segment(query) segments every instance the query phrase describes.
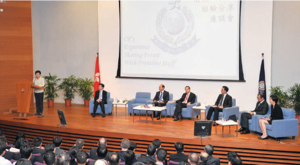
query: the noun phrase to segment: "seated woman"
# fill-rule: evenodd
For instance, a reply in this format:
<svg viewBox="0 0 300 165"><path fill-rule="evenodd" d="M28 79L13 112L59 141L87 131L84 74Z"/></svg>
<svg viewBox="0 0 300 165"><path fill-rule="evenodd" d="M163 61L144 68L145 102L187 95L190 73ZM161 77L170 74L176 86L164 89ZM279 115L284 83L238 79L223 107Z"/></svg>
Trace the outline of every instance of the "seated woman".
<svg viewBox="0 0 300 165"><path fill-rule="evenodd" d="M272 95L270 96L271 112L271 116L266 118L262 118L259 120L259 124L261 129L263 133L261 137L258 137L258 139L265 140L263 139L268 139L268 137L266 128L266 124L270 124L271 125L273 120L276 120L283 119L283 113L281 107L277 104L278 100L278 97L276 95Z"/></svg>

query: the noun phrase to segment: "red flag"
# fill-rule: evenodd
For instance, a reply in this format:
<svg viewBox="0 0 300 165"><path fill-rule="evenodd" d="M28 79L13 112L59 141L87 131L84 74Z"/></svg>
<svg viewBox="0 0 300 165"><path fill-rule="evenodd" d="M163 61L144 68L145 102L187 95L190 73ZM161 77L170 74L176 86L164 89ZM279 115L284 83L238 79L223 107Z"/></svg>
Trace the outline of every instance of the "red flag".
<svg viewBox="0 0 300 165"><path fill-rule="evenodd" d="M94 83L94 98L95 96L95 92L99 90L99 84L101 83L100 74L99 64L99 60L98 56L99 58L98 54L100 53L97 53L95 68Z"/></svg>

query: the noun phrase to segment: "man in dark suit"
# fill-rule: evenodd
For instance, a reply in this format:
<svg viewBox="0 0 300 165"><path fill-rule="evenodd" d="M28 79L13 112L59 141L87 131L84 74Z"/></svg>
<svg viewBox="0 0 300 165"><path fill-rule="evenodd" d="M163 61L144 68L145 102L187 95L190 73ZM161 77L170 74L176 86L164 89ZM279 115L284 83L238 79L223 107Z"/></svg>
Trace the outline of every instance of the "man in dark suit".
<svg viewBox="0 0 300 165"><path fill-rule="evenodd" d="M178 154L170 154L169 160L177 162L187 162L188 160L188 155L186 155L182 152L184 152L184 144L181 142L177 142L176 144L175 142L175 146L177 153Z"/></svg>
<svg viewBox="0 0 300 165"><path fill-rule="evenodd" d="M176 118L172 121L177 121L182 119L182 108L185 108L191 104L193 104L195 101L195 97L196 97L194 93L190 92L190 87L188 86L185 87L185 92L180 99L176 101L176 108L175 107L174 118ZM172 105L173 103L174 105L175 101L172 101Z"/></svg>
<svg viewBox="0 0 300 165"><path fill-rule="evenodd" d="M147 149L147 155L143 157L139 157L138 160L138 162L144 162L142 163L146 164L151 161L156 162L155 151L156 153L156 147L152 144L150 144Z"/></svg>
<svg viewBox="0 0 300 165"><path fill-rule="evenodd" d="M220 165L220 159L216 157L214 157L212 156L214 151L214 149L212 145L209 144L205 146L204 151L209 155L207 159L206 164L209 164Z"/></svg>
<svg viewBox="0 0 300 165"><path fill-rule="evenodd" d="M102 117L105 117L105 109L104 104L107 104L107 93L104 89L103 91L104 87L104 84L100 83L102 84L99 84L99 89L100 90L96 91L94 100L94 104L93 115L91 116L95 117L96 113L97 107L100 105L102 112Z"/></svg>
<svg viewBox="0 0 300 165"><path fill-rule="evenodd" d="M264 96L262 93L259 93L257 96L258 103L257 101L256 105L255 110L252 111L248 113L246 112L242 113L241 116L240 122L241 128L236 132L241 132L241 134L246 134L250 133L249 126L249 119L252 119L252 116L257 114L258 115L264 115L268 112L269 106L267 102L265 101Z"/></svg>
<svg viewBox="0 0 300 165"><path fill-rule="evenodd" d="M230 107L232 107L232 97L227 93L229 89L227 86L223 86L221 90L221 94L218 97L214 105L215 106L210 107L208 112L207 115L207 120L210 120L213 112L214 112L214 116L213 119L214 121L218 120L219 115L220 114L218 113L223 111L223 108Z"/></svg>
<svg viewBox="0 0 300 165"><path fill-rule="evenodd" d="M153 104L156 106L163 107L161 106L166 106L166 105L169 100L169 92L167 91L165 91L165 85L161 84L159 87L159 91L157 92L156 93L156 94L153 100ZM157 120L161 119L160 118L160 116L161 112L157 112ZM155 117L155 113L154 111L154 115Z"/></svg>
<svg viewBox="0 0 300 165"><path fill-rule="evenodd" d="M33 140L33 144L34 148L33 149L32 154L41 154L38 156L36 156L36 160L41 163L43 163L44 159L43 158L44 153L45 155L45 150L43 146L42 148L42 138L38 136L39 137L34 138Z"/></svg>

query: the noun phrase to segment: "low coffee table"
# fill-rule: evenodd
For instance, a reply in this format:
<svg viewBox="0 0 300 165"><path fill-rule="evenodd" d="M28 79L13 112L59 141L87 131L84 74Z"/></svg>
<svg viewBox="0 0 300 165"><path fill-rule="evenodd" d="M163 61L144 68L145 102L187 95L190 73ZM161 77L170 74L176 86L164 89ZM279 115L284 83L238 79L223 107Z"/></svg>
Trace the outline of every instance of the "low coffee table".
<svg viewBox="0 0 300 165"><path fill-rule="evenodd" d="M147 112L150 111L152 112L152 122L153 120L153 112L160 112L165 111L165 122L167 117L166 114L167 116L166 110L166 106L161 107L157 107L150 105L148 106L150 107L145 108L147 107L141 106L137 106L133 108L133 115L134 113L134 111L137 110L139 111L139 120L140 118L140 111L146 111L146 121L148 121L147 118L148 120L148 116ZM134 115L133 116L133 123L134 121ZM161 114L160 117L161 118ZM161 121L161 119L159 120Z"/></svg>
<svg viewBox="0 0 300 165"><path fill-rule="evenodd" d="M234 126L236 126L236 130L238 130L238 123L232 120L222 121L223 120L218 120L216 121L215 121L217 125L222 125L222 136L223 138L224 130L224 126L229 126L229 134L230 132L230 126L236 125ZM217 135L217 126L215 126L215 132ZM236 136L238 136L238 132L236 132Z"/></svg>

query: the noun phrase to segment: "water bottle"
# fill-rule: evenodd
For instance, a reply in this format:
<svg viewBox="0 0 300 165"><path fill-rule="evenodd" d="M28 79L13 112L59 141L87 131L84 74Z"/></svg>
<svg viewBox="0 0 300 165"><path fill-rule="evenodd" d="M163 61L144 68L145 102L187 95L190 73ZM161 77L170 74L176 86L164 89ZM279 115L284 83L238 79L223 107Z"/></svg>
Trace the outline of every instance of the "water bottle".
<svg viewBox="0 0 300 165"><path fill-rule="evenodd" d="M219 120L222 121L223 121L223 113L221 111L219 115Z"/></svg>

